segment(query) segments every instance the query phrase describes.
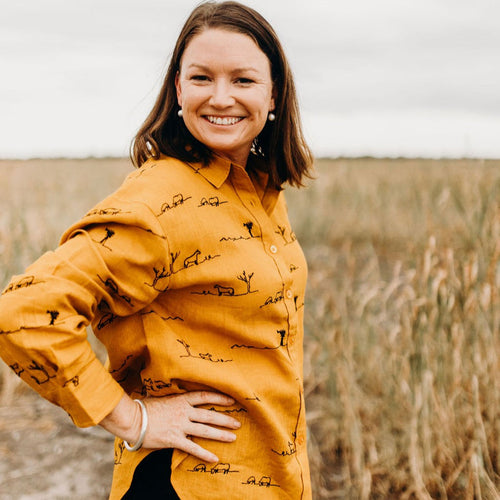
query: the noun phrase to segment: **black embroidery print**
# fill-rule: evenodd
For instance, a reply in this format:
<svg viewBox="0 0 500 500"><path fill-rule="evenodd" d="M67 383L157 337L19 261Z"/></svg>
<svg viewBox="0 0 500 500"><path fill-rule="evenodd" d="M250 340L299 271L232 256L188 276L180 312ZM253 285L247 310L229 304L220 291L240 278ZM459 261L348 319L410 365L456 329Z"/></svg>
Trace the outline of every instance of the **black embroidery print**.
<svg viewBox="0 0 500 500"><path fill-rule="evenodd" d="M136 229L144 231L152 235L161 239L166 240L167 238L167 237L161 234L156 233L151 230L152 229L147 229L140 227L137 226Z"/></svg>
<svg viewBox="0 0 500 500"><path fill-rule="evenodd" d="M171 210L182 205L188 200L192 198L191 196L184 198L183 194L179 193L175 195L174 195L172 199L171 203L167 202L163 203L160 210L160 213L157 214L157 218L158 217L162 215L167 211Z"/></svg>
<svg viewBox="0 0 500 500"><path fill-rule="evenodd" d="M288 449L282 451L278 451L274 449L271 450L272 452L281 456L290 456L296 453L297 449L296 450L295 435L293 435L294 439L293 442L288 441Z"/></svg>
<svg viewBox="0 0 500 500"><path fill-rule="evenodd" d="M113 251L110 247L106 245L106 242L115 235L115 231L106 227L105 230L105 236L100 240L92 240L95 242L101 245L105 248L110 251Z"/></svg>
<svg viewBox="0 0 500 500"><path fill-rule="evenodd" d="M46 368L34 360L32 362L27 369L36 373L37 376L31 374L30 376L39 386L49 381L50 379L55 377L55 375L50 376Z"/></svg>
<svg viewBox="0 0 500 500"><path fill-rule="evenodd" d="M97 209L91 210L91 211L87 213L84 217L89 217L94 215L105 216L111 215L112 216L125 213L132 213L127 211L123 211L122 209L115 208L109 207L111 208Z"/></svg>
<svg viewBox="0 0 500 500"><path fill-rule="evenodd" d="M225 296L238 297L244 296L249 294L258 292L258 290L251 290L251 280L255 273L247 274L246 270L243 270L241 275L237 276L237 279L245 283L246 285L246 290L242 292L236 293L234 287L228 287L217 284L213 285L213 290L204 290L200 292L191 292L192 294L201 295Z"/></svg>
<svg viewBox="0 0 500 500"><path fill-rule="evenodd" d="M272 452L282 457L294 455L297 451L296 441L297 439L297 433L301 415L302 409L302 395L303 394L299 393L299 408L295 425L295 429L291 434L292 440L287 442L287 449L279 451L280 450L271 449Z"/></svg>
<svg viewBox="0 0 500 500"><path fill-rule="evenodd" d="M212 407L207 410L218 412L216 413L226 413L224 414L239 413L246 412L248 411L244 408L232 409L226 409L220 410L222 409L217 409L214 407Z"/></svg>
<svg viewBox="0 0 500 500"><path fill-rule="evenodd" d="M170 253L170 262L167 269L163 266L161 270L153 267L154 277L152 283L144 283L159 292L164 292L168 290L168 286L163 288L158 285L159 281L169 277L177 273L194 266L198 266L206 262L214 259L220 257L220 255L210 255L212 254L203 255L199 249L197 250L185 258L184 258L182 266L180 263L176 264L177 259L180 255L180 252Z"/></svg>
<svg viewBox="0 0 500 500"><path fill-rule="evenodd" d="M77 375L66 381L63 385L63 387L65 387L70 384L73 384L74 387L77 387L79 384L79 376Z"/></svg>
<svg viewBox="0 0 500 500"><path fill-rule="evenodd" d="M97 326L97 329L100 330L104 328L114 322L118 317L118 316L110 312L105 314L101 317Z"/></svg>
<svg viewBox="0 0 500 500"><path fill-rule="evenodd" d="M122 370L126 365L129 359L130 359L134 356L130 354L131 355L128 355L119 367L108 372L111 374L116 373Z"/></svg>
<svg viewBox="0 0 500 500"><path fill-rule="evenodd" d="M97 276L102 283L109 289L112 295L117 297L121 299L127 303L130 307L134 307L131 301L131 298L125 295L120 293L118 286L114 280L108 277L105 281L101 276L97 275Z"/></svg>
<svg viewBox="0 0 500 500"><path fill-rule="evenodd" d="M287 229L286 227L278 225L277 227L278 229L274 232L277 234L282 237L283 240L285 245L288 245L294 243L297 239L295 234L293 231L289 230L289 236L286 235Z"/></svg>
<svg viewBox="0 0 500 500"><path fill-rule="evenodd" d="M247 480L246 482L242 482L242 484L263 487L280 487L280 485L276 484L272 484L272 481L270 476L263 476L257 481L255 477L256 476L250 476Z"/></svg>
<svg viewBox="0 0 500 500"><path fill-rule="evenodd" d="M120 465L124 450L125 450L125 446L123 441L118 441L116 445L115 444L114 455L114 465Z"/></svg>
<svg viewBox="0 0 500 500"><path fill-rule="evenodd" d="M18 363L14 363L14 364L8 366L14 371L14 372L19 378L24 371L25 371Z"/></svg>
<svg viewBox="0 0 500 500"><path fill-rule="evenodd" d="M136 171L131 174L131 178L135 178L136 179L141 176L146 172L158 166L156 165L158 164L153 164L146 166L142 166L136 170Z"/></svg>
<svg viewBox="0 0 500 500"><path fill-rule="evenodd" d="M101 317L97 326L97 329L100 330L113 323L119 316L112 313L110 309L109 305L104 299L99 302L97 307L100 312L105 313Z"/></svg>
<svg viewBox="0 0 500 500"><path fill-rule="evenodd" d="M299 309L304 307L304 302L297 304L297 302L299 298L300 297L296 296L294 298L295 311L298 311Z"/></svg>
<svg viewBox="0 0 500 500"><path fill-rule="evenodd" d="M279 345L271 347L267 346L261 347L251 345L232 344L231 349L240 348L250 349L271 350L279 349L280 347L284 347L288 344L285 343L286 331L287 330L278 330L276 331L280 337L280 341Z"/></svg>
<svg viewBox="0 0 500 500"><path fill-rule="evenodd" d="M160 292L164 292L168 290L168 284L167 286L163 288L159 288L158 286L158 282L163 279L170 277L172 274L172 272L166 271L164 266L161 271L160 270L154 267L153 270L155 276L151 284L149 283L144 282L144 284L151 287L157 291Z"/></svg>
<svg viewBox="0 0 500 500"><path fill-rule="evenodd" d="M245 400L250 401L256 401L260 402L261 401L259 397L258 396L254 394L254 397L250 398L251 397L246 397Z"/></svg>
<svg viewBox="0 0 500 500"><path fill-rule="evenodd" d="M197 465L192 469L187 471L188 472L206 473L215 474L219 474L226 475L230 473L236 473L240 471L236 470L231 470L231 465L228 463L218 463L214 466L210 468L207 468L207 464L201 463Z"/></svg>
<svg viewBox="0 0 500 500"><path fill-rule="evenodd" d="M58 311L52 310L46 310L47 314L49 314L51 319L50 320L49 326L51 326L55 324L55 321L58 317L60 313Z"/></svg>
<svg viewBox="0 0 500 500"><path fill-rule="evenodd" d="M184 321L184 319L178 316L171 316L165 317L160 315L160 314L153 310L148 311L139 313L142 315L145 315L154 314L159 316L162 320L167 321Z"/></svg>
<svg viewBox="0 0 500 500"><path fill-rule="evenodd" d="M35 281L35 276L31 275L30 276L26 276L22 278L18 281L10 284L9 285L2 293L2 295L3 295L16 290L29 287L40 283L44 283L44 281Z"/></svg>
<svg viewBox="0 0 500 500"><path fill-rule="evenodd" d="M214 196L215 197L209 197L208 199L205 197L200 200L200 205L199 203L198 207L217 207L225 203L229 203L226 201L220 201L218 197Z"/></svg>
<svg viewBox="0 0 500 500"><path fill-rule="evenodd" d="M141 393L145 396L149 394L162 391L163 389L171 387L173 383L168 383L164 381L160 380L154 380L151 378L146 378L143 380L143 384Z"/></svg>
<svg viewBox="0 0 500 500"><path fill-rule="evenodd" d="M250 221L243 223L243 227L245 227L248 233L248 237L247 235L234 236L229 236L220 238L220 242L226 241L230 241L249 240L251 239L260 237L260 235L254 235L253 232L254 223Z"/></svg>
<svg viewBox="0 0 500 500"><path fill-rule="evenodd" d="M183 358L188 357L200 359L211 362L215 363L219 363L230 362L234 360L230 359L214 358L211 353L198 353L198 355L193 355L190 351L191 346L181 339L175 339L186 349L186 354L178 357Z"/></svg>
<svg viewBox="0 0 500 500"><path fill-rule="evenodd" d="M299 269L300 268L293 264L290 264L289 270L290 272L291 273Z"/></svg>
<svg viewBox="0 0 500 500"><path fill-rule="evenodd" d="M279 290L281 291L276 292L274 296L269 296L264 303L258 307L262 308L269 305L278 303L279 302L284 300L283 290Z"/></svg>
<svg viewBox="0 0 500 500"><path fill-rule="evenodd" d="M0 335L6 335L11 334L18 333L24 330L27 330L40 328L40 326L26 326L22 325L15 329L11 330L0 330ZM47 310L46 312L50 315L50 321L48 325L49 326L53 326L55 323L55 321L59 315L59 311L51 311Z"/></svg>

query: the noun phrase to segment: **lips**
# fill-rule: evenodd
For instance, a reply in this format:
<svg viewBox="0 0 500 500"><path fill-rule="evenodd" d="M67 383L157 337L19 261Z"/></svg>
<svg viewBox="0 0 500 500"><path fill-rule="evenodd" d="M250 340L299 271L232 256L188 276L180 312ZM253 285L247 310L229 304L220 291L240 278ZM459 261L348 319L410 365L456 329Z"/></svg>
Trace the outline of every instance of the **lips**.
<svg viewBox="0 0 500 500"><path fill-rule="evenodd" d="M206 115L205 117L210 123L218 125L233 125L243 120L243 117L222 117L218 116Z"/></svg>

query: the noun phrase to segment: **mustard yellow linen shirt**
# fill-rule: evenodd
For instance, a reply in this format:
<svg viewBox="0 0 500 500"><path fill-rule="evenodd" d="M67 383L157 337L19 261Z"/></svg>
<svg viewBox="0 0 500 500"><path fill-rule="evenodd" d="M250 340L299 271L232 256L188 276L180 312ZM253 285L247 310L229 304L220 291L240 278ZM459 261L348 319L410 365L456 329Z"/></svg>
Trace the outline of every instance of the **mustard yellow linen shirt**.
<svg viewBox="0 0 500 500"><path fill-rule="evenodd" d="M63 234L61 247L40 257L23 275L14 277L0 298L0 354L12 369L43 396L66 410L78 426L95 425L113 410L125 391L134 398L162 396L196 390L215 390L231 396L237 402L230 408L211 405L206 408L235 416L242 424L234 444L193 438L220 458L217 464L206 463L177 449L173 452L171 481L181 499L311 499L302 375L303 310L307 271L304 256L289 223L283 193L270 186L259 160L251 155L247 170L217 156L207 167L166 157L149 161L128 176L122 186ZM152 450L128 452L120 439L115 440L115 471L110 499L120 499L130 487L134 469ZM108 350L109 360L106 368L97 360L87 340L86 328L89 324Z"/></svg>

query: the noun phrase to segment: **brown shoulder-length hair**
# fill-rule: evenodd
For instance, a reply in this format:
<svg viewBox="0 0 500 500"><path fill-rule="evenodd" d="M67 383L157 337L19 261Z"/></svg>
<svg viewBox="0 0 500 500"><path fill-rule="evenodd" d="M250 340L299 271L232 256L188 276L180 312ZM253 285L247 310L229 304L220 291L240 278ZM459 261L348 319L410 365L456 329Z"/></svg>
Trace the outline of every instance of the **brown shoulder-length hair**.
<svg viewBox="0 0 500 500"><path fill-rule="evenodd" d="M179 109L176 95L175 80L185 48L193 37L208 29L222 29L244 34L252 38L269 59L275 94L275 121L267 122L260 134L254 139L252 153L266 160L268 172L274 185L278 188L285 182L295 186L302 186L304 176L309 177L313 161L313 156L303 136L297 99L292 73L282 47L275 32L268 22L256 11L235 1L214 2L208 1L197 6L187 20L177 40L161 90L153 107L131 144L131 158L135 166L139 167L150 157L157 158L161 154L177 158L184 161L209 163L213 155L211 150L193 137L177 114Z"/></svg>

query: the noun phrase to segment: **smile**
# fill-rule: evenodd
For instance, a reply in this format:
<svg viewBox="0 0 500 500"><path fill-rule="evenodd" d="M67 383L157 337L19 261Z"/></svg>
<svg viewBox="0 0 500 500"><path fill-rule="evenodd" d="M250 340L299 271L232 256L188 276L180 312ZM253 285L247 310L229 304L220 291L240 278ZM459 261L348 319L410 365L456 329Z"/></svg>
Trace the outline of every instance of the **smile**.
<svg viewBox="0 0 500 500"><path fill-rule="evenodd" d="M204 117L211 123L218 125L233 125L243 120L243 117L223 117L211 116L209 115Z"/></svg>

